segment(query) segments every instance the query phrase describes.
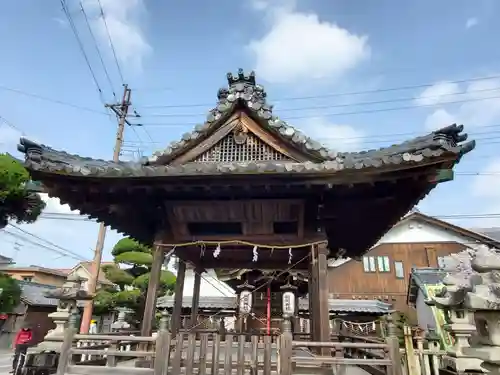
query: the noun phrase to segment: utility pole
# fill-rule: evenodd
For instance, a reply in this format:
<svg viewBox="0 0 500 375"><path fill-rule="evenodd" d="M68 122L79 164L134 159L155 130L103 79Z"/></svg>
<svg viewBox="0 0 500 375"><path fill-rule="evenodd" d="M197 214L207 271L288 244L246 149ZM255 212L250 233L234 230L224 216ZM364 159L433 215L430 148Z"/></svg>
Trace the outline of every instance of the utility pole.
<svg viewBox="0 0 500 375"><path fill-rule="evenodd" d="M113 158L113 162L118 162L123 142L123 137L125 124L131 126L127 119L128 110L131 104L130 100L131 94L131 89L125 84L121 103L117 104L106 104L106 108L108 108L114 112L119 120L115 143ZM106 233L106 226L102 221L100 224L94 257L92 262L91 273L91 277L88 283L88 294L95 294L97 289L98 281L101 265L102 255ZM81 334L86 334L89 332L90 322L92 318L93 308L93 301L91 300L86 303L84 309L80 329Z"/></svg>

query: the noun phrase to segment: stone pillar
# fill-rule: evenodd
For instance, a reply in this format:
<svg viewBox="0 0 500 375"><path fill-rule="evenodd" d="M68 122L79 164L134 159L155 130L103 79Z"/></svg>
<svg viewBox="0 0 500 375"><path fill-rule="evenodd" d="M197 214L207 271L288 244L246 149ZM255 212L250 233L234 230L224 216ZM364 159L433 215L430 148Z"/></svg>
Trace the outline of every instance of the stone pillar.
<svg viewBox="0 0 500 375"><path fill-rule="evenodd" d="M177 276L175 288L174 293L174 304L172 316L172 333L176 335L181 327L181 318L183 298L184 284L186 269L186 263L179 259L177 272Z"/></svg>
<svg viewBox="0 0 500 375"><path fill-rule="evenodd" d="M475 357L484 361L480 366L488 371L493 375L500 375L500 255L496 252L484 246L478 247L474 258L471 263L472 269L477 272L479 277L472 282L472 291L467 292L464 302L464 307L473 312L477 333L473 347L463 349L464 354L470 357Z"/></svg>

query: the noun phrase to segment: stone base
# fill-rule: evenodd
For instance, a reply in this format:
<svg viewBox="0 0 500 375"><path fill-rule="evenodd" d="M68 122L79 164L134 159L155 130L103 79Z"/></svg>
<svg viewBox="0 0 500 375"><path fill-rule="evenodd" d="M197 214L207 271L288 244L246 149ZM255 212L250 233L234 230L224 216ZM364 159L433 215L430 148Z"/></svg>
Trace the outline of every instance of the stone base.
<svg viewBox="0 0 500 375"><path fill-rule="evenodd" d="M23 369L23 375L46 375L55 374L57 370L58 362L60 353L52 351L53 352L39 352L31 353L27 354L25 365Z"/></svg>
<svg viewBox="0 0 500 375"><path fill-rule="evenodd" d="M457 373L465 373L470 371L479 372L484 372L484 369L480 366L483 361L477 358L463 357L443 356L442 358L443 368L450 368L454 369Z"/></svg>
<svg viewBox="0 0 500 375"><path fill-rule="evenodd" d="M135 362L135 367L138 368L154 368L154 363L152 359L137 359Z"/></svg>

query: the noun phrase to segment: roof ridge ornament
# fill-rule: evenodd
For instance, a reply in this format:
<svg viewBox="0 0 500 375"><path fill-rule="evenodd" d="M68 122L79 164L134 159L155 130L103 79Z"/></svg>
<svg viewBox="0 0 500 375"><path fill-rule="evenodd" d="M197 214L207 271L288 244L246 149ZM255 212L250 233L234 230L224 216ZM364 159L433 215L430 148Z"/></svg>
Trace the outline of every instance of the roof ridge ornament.
<svg viewBox="0 0 500 375"><path fill-rule="evenodd" d="M228 86L230 87L237 84L244 84L254 86L256 86L255 73L253 70L248 74L245 74L243 69L239 68L236 76L231 73L233 72L228 72L227 74Z"/></svg>

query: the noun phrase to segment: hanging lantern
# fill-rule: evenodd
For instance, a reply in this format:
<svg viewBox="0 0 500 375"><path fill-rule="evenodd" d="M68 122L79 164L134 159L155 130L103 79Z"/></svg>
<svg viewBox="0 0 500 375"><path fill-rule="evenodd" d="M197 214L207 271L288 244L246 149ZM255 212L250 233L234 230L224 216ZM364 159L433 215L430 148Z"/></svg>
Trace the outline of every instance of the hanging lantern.
<svg viewBox="0 0 500 375"><path fill-rule="evenodd" d="M240 292L239 305L239 313L242 314L250 314L252 310L252 306L253 298L252 291L255 287L249 284L247 280L243 284L238 286L237 288L241 290Z"/></svg>
<svg viewBox="0 0 500 375"><path fill-rule="evenodd" d="M292 285L288 282L284 285L279 288L283 291L282 296L282 309L284 317L289 317L294 316L295 313L296 295L295 295L297 287Z"/></svg>
<svg viewBox="0 0 500 375"><path fill-rule="evenodd" d="M243 290L240 294L240 304L239 309L240 313L247 314L251 313L252 303L252 292L247 290Z"/></svg>

